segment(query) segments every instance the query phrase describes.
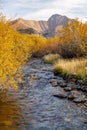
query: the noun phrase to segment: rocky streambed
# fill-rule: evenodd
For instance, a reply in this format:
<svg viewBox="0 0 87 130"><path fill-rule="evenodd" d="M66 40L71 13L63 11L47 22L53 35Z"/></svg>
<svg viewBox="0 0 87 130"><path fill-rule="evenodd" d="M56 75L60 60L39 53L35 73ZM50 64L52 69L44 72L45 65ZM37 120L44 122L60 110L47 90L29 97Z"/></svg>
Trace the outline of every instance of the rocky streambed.
<svg viewBox="0 0 87 130"><path fill-rule="evenodd" d="M36 59L31 59L23 68L24 75L23 80L23 82L19 85L19 89L14 91L12 90L9 91L7 96L5 96L3 100L6 102L0 102L0 130L87 130L87 90L86 86L82 86L81 81L77 83L72 80L73 79L69 78L68 82L61 77L55 76L54 75L52 71L53 69L52 65L44 64L42 60L38 59L34 58Z"/></svg>

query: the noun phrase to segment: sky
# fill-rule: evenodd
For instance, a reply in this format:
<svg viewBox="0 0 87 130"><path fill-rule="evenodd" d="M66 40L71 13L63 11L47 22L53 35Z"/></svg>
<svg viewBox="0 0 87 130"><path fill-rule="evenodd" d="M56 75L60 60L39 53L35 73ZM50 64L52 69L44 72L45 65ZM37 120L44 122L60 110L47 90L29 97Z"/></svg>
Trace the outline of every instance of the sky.
<svg viewBox="0 0 87 130"><path fill-rule="evenodd" d="M20 18L36 20L47 20L50 16L54 14L58 14L65 15L70 18L78 18L83 21L87 21L87 0L0 0L0 12L3 12L6 17L9 18L13 19Z"/></svg>

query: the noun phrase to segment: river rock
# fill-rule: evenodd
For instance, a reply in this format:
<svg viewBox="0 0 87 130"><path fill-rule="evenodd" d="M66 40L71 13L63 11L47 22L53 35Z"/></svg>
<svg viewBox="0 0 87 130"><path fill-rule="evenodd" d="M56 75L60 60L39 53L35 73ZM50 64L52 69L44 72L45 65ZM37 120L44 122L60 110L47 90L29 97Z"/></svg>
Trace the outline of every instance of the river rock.
<svg viewBox="0 0 87 130"><path fill-rule="evenodd" d="M82 96L83 97L75 98L73 101L76 103L83 103L87 102L87 99L86 98Z"/></svg>
<svg viewBox="0 0 87 130"><path fill-rule="evenodd" d="M63 89L64 88L68 86L67 85L65 82L61 82L60 85Z"/></svg>
<svg viewBox="0 0 87 130"><path fill-rule="evenodd" d="M71 91L73 89L70 87L65 87L64 90L67 91Z"/></svg>
<svg viewBox="0 0 87 130"><path fill-rule="evenodd" d="M87 100L84 104L84 105L87 109Z"/></svg>
<svg viewBox="0 0 87 130"><path fill-rule="evenodd" d="M76 89L84 92L87 92L87 86L84 86L76 85Z"/></svg>
<svg viewBox="0 0 87 130"><path fill-rule="evenodd" d="M66 98L67 96L67 94L59 85L56 90L58 92L52 96L54 96L60 98Z"/></svg>
<svg viewBox="0 0 87 130"><path fill-rule="evenodd" d="M87 86L82 86L81 89L83 92L87 92Z"/></svg>
<svg viewBox="0 0 87 130"><path fill-rule="evenodd" d="M57 82L59 86L64 88L65 87L67 86L66 82L63 80L58 80Z"/></svg>
<svg viewBox="0 0 87 130"><path fill-rule="evenodd" d="M77 89L76 88L76 86L74 82L71 82L67 84L67 88L71 88L71 90Z"/></svg>
<svg viewBox="0 0 87 130"><path fill-rule="evenodd" d="M68 99L72 99L73 101L77 103L81 103L86 102L86 97L84 93L79 91L74 90L68 93Z"/></svg>
<svg viewBox="0 0 87 130"><path fill-rule="evenodd" d="M58 86L57 81L58 80L54 79L53 80L52 79L50 83L52 84L53 88L54 87Z"/></svg>
<svg viewBox="0 0 87 130"><path fill-rule="evenodd" d="M81 80L77 80L77 84L81 85L79 86L83 85L83 81Z"/></svg>
<svg viewBox="0 0 87 130"><path fill-rule="evenodd" d="M81 90L82 86L78 85L76 85L76 89L79 90Z"/></svg>
<svg viewBox="0 0 87 130"><path fill-rule="evenodd" d="M70 74L68 78L68 82L76 82L78 80L74 77L76 77L76 74Z"/></svg>

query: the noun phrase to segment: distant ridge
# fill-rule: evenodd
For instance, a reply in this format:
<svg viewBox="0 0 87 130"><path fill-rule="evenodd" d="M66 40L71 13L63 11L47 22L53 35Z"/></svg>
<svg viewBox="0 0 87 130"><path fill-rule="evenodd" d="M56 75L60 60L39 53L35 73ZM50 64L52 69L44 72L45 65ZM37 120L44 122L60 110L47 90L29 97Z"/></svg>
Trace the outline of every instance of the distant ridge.
<svg viewBox="0 0 87 130"><path fill-rule="evenodd" d="M69 20L72 20L68 18L68 17L57 14L55 14L51 16L48 20L49 21L42 21L44 20L39 21L33 20L27 20L20 18L17 19L12 21L11 24L12 28L20 32L21 33L26 33L30 34L35 33L33 34L38 34L42 35L46 37L51 37L55 35L55 32L56 28L61 26L61 27L68 23Z"/></svg>

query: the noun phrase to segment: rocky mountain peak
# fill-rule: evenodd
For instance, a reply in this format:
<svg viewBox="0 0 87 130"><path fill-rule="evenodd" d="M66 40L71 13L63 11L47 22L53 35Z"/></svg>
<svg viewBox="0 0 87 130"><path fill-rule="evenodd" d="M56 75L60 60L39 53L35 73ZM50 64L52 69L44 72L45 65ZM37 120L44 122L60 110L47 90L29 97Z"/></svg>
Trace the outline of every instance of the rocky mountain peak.
<svg viewBox="0 0 87 130"><path fill-rule="evenodd" d="M55 32L56 27L61 26L63 26L68 23L69 19L68 17L57 14L55 14L51 16L48 20L49 34L51 32L52 37L53 36Z"/></svg>

